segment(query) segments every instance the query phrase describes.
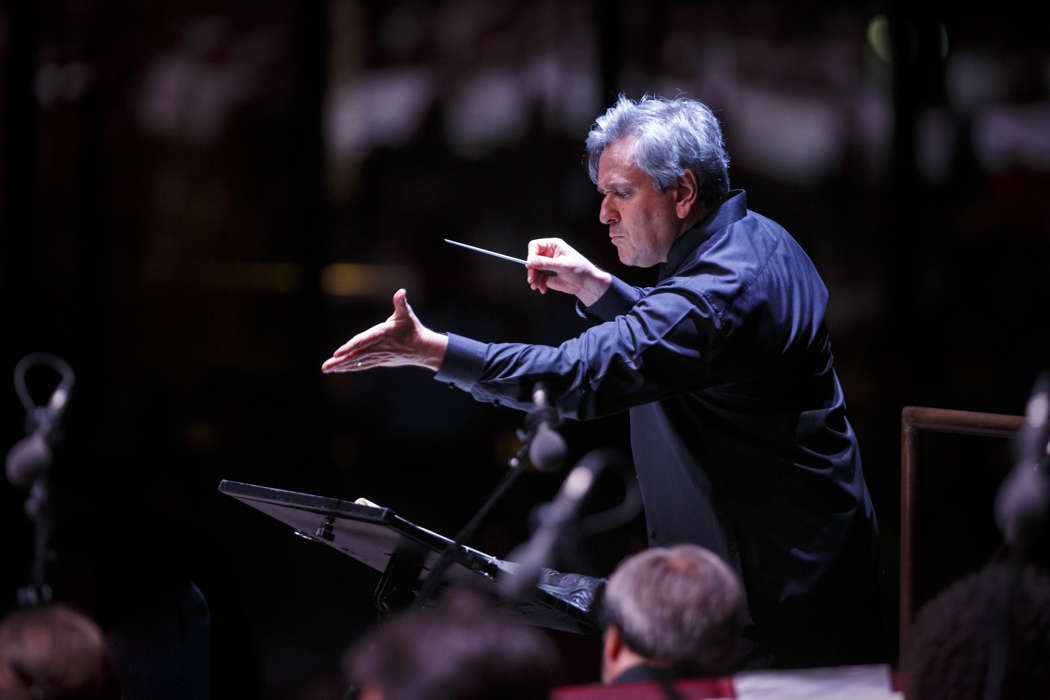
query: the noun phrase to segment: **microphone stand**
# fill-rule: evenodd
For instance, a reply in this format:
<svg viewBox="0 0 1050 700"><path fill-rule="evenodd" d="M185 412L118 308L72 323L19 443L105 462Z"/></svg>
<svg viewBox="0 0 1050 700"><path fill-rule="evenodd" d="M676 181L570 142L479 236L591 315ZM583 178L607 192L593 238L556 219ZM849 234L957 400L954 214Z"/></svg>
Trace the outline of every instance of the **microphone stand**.
<svg viewBox="0 0 1050 700"><path fill-rule="evenodd" d="M47 562L50 557L49 545L53 526L48 473L44 470L35 478L26 501L25 508L26 514L33 523L34 552L29 583L18 590L17 597L19 605L26 607L50 604L53 598L53 590L46 581L45 573Z"/></svg>
<svg viewBox="0 0 1050 700"><path fill-rule="evenodd" d="M564 444L559 434L551 427L550 423L556 424L556 411L546 400L546 389L542 382L537 382L534 388L533 397L536 408L528 413L526 420L527 431L518 431L517 435L523 442L517 453L508 463L510 469L482 506L467 524L455 537L450 545L446 546L427 578L416 600L416 605L422 606L435 594L446 572L466 542L473 538L483 520L495 505L519 478L529 463L539 470L547 471L557 468L564 457ZM534 450L534 443L538 446L537 436L546 444ZM559 442L562 450L559 455Z"/></svg>
<svg viewBox="0 0 1050 700"><path fill-rule="evenodd" d="M543 570L550 565L555 556L564 536L578 519L580 509L598 477L605 469L618 462L618 455L612 450L599 448L591 451L580 460L565 479L555 499L538 509L539 521L530 539L516 550L516 568L501 577L499 588L502 595L513 600L523 600L543 577ZM615 513L611 511L601 516L607 520ZM624 510L621 505L616 511ZM627 498L624 505L629 505Z"/></svg>

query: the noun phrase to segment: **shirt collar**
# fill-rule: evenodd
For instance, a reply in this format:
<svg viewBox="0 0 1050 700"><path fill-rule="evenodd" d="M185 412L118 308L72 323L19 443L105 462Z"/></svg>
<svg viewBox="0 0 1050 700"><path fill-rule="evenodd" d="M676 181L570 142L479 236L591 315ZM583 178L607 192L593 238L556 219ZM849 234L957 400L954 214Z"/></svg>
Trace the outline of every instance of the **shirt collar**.
<svg viewBox="0 0 1050 700"><path fill-rule="evenodd" d="M713 234L745 216L747 211L746 192L740 189L730 191L728 197L719 205L717 209L696 225L677 238L672 245L668 253L667 261L660 266L659 279L665 279L677 271L690 253Z"/></svg>
<svg viewBox="0 0 1050 700"><path fill-rule="evenodd" d="M653 666L643 663L628 668L610 682L614 684L640 682L667 682L676 680L678 676L671 668Z"/></svg>

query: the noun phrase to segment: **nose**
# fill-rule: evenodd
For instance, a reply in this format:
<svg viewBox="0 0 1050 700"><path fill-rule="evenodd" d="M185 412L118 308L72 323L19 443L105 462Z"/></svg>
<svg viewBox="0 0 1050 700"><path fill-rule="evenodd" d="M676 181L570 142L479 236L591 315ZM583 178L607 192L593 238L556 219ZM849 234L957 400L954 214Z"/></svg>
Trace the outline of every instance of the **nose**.
<svg viewBox="0 0 1050 700"><path fill-rule="evenodd" d="M604 224L609 225L619 222L619 217L610 193L604 196L599 213L600 222Z"/></svg>

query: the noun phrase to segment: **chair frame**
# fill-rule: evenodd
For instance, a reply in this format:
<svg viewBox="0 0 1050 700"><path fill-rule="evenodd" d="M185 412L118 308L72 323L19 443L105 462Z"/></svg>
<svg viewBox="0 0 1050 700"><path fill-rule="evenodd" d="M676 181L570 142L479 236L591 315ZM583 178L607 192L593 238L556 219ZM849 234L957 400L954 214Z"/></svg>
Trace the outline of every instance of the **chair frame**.
<svg viewBox="0 0 1050 700"><path fill-rule="evenodd" d="M898 662L905 652L908 636L915 611L915 587L916 493L919 462L917 445L920 431L925 431L951 434L1011 438L1024 424L1025 418L1020 416L915 406L907 406L902 409L901 436L900 512L900 536Z"/></svg>

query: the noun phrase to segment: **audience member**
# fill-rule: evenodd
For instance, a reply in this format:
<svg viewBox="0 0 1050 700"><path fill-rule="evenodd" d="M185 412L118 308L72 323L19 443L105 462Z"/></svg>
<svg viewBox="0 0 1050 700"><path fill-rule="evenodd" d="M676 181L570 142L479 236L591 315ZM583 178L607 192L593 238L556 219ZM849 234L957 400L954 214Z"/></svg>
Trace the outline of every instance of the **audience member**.
<svg viewBox="0 0 1050 700"><path fill-rule="evenodd" d="M116 700L120 695L108 665L106 647L101 631L89 618L63 605L57 604L44 607L17 610L6 617L0 624L0 698L7 700Z"/></svg>
<svg viewBox="0 0 1050 700"><path fill-rule="evenodd" d="M999 556L982 569L956 582L921 608L912 630L903 666L909 700L977 700L1045 698L1050 689L1050 571L1046 566L1010 556Z"/></svg>
<svg viewBox="0 0 1050 700"><path fill-rule="evenodd" d="M558 659L553 643L539 631L525 625L473 593L453 589L431 607L411 609L380 625L350 650L344 659L349 677L360 690L360 700L465 700L497 698L512 700L546 699L556 679Z"/></svg>
<svg viewBox="0 0 1050 700"><path fill-rule="evenodd" d="M739 633L744 622L744 593L738 577L718 556L700 546L683 544L665 548L652 548L631 556L620 563L608 581L603 606L605 621L602 667L602 682L666 681L677 678L721 676L727 674L738 650Z"/></svg>

